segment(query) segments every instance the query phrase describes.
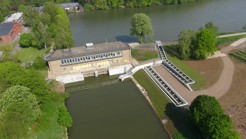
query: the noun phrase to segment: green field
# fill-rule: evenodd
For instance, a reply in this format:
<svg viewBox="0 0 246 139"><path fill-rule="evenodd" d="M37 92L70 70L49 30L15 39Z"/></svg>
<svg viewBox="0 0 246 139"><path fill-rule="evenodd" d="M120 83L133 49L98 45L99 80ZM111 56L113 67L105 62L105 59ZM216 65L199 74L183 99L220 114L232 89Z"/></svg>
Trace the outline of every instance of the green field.
<svg viewBox="0 0 246 139"><path fill-rule="evenodd" d="M153 50L145 49L132 49L131 51L132 57L136 59L138 61L143 61L155 58L158 58L158 55L157 51Z"/></svg>
<svg viewBox="0 0 246 139"><path fill-rule="evenodd" d="M173 56L167 55L168 59L173 63L186 74L194 80L195 80L196 83L192 85L191 84L192 89L196 91L197 90L199 90L207 87L208 85L207 81L206 80L200 73L194 70L182 61L178 59L179 58Z"/></svg>
<svg viewBox="0 0 246 139"><path fill-rule="evenodd" d="M29 62L34 60L38 57L43 57L45 53L46 50L44 49L40 50L30 47L28 48L22 48L18 51L17 56L18 60L20 60L22 62Z"/></svg>
<svg viewBox="0 0 246 139"><path fill-rule="evenodd" d="M186 108L178 108L173 105L166 96L159 88L150 78L143 70L141 70L134 74L134 78L136 79L141 86L143 86L148 93L150 99L160 119L167 119L168 121L166 125L167 128L170 133L174 139L194 139L201 138L200 134L194 126L189 116L189 113Z"/></svg>
<svg viewBox="0 0 246 139"><path fill-rule="evenodd" d="M246 50L242 51L235 52L229 55L232 57L236 59L245 63L246 63Z"/></svg>
<svg viewBox="0 0 246 139"><path fill-rule="evenodd" d="M58 118L58 113L59 115L58 108L59 106L64 105L63 102L45 102L41 107L42 112L40 116L39 122L37 127L38 127L34 133L33 132L33 137L35 137L37 139L60 139L65 136L64 128L59 124L57 120Z"/></svg>
<svg viewBox="0 0 246 139"><path fill-rule="evenodd" d="M219 38L217 40L217 44L218 46L228 43L238 40L242 38L246 37L246 35L241 35L237 36L233 36L229 37Z"/></svg>

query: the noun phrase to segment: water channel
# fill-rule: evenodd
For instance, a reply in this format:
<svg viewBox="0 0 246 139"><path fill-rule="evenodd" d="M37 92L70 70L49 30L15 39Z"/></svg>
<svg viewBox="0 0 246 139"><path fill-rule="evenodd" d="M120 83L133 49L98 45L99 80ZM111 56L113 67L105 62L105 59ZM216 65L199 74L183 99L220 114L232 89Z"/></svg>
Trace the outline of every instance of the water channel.
<svg viewBox="0 0 246 139"><path fill-rule="evenodd" d="M176 40L180 31L183 29L192 29L196 30L203 26L208 22L211 21L219 27L219 31L224 32L233 32L242 30L242 26L246 24L246 17L245 19L246 10L245 6L246 4L246 0L201 0L200 2L182 5L175 5L160 7L155 7L131 9L121 9L100 11L71 14L69 16L74 38L75 46L83 45L87 42L99 43L107 41L113 41L117 40L126 41L130 41L133 39L129 38L129 29L131 17L134 13L138 12L142 12L147 14L152 20L155 35L153 39L168 40Z"/></svg>
<svg viewBox="0 0 246 139"><path fill-rule="evenodd" d="M134 83L130 80L122 82L120 82L115 78L111 79L107 76L102 76L98 78L87 78L86 82L78 83L67 88L67 90L76 88L82 90L73 92L67 101L66 105L67 105L69 111L73 118L73 127L69 129L69 138L72 139L168 139L167 135L161 123L156 115L153 110L143 96L136 87Z"/></svg>

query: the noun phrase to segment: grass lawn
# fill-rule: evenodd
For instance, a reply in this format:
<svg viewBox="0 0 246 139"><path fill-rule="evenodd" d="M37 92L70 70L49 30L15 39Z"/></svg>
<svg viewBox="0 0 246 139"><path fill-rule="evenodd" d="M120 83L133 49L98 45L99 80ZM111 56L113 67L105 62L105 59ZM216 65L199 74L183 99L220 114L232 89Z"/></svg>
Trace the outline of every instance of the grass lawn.
<svg viewBox="0 0 246 139"><path fill-rule="evenodd" d="M17 56L18 59L22 62L29 62L34 60L38 57L41 56L39 57L43 57L43 54L44 56L46 50L44 49L40 50L30 47L28 48L22 48L18 51Z"/></svg>
<svg viewBox="0 0 246 139"><path fill-rule="evenodd" d="M227 43L230 43L239 39L246 37L246 35L238 35L240 36L235 36L220 38L218 38L217 43L218 46L223 45Z"/></svg>
<svg viewBox="0 0 246 139"><path fill-rule="evenodd" d="M191 86L193 90L200 90L201 88L205 88L209 85L208 84L205 78L198 72L194 70L182 61L177 58L178 57L167 55L168 59L173 63L185 73L194 80L195 80L196 83L192 85Z"/></svg>
<svg viewBox="0 0 246 139"><path fill-rule="evenodd" d="M36 129L35 130L33 134L33 138L40 139L60 139L64 137L64 130L60 125L57 120L59 112L58 111L58 107L62 105L65 105L61 102L45 102L41 107L42 112L40 117L39 122Z"/></svg>
<svg viewBox="0 0 246 139"><path fill-rule="evenodd" d="M138 82L141 86L143 86L148 93L150 99L160 119L168 119L166 126L168 130L174 139L194 139L201 138L201 137L198 131L194 126L189 116L187 109L183 108L178 108L173 105L165 95L159 88L150 78L144 71L145 70L141 70L134 74L134 77Z"/></svg>
<svg viewBox="0 0 246 139"><path fill-rule="evenodd" d="M148 49L132 49L131 53L133 58L134 58L138 61L143 61L155 58L158 58L158 54L157 51Z"/></svg>
<svg viewBox="0 0 246 139"><path fill-rule="evenodd" d="M246 50L242 51L238 51L231 54L229 55L232 57L242 62L246 63Z"/></svg>

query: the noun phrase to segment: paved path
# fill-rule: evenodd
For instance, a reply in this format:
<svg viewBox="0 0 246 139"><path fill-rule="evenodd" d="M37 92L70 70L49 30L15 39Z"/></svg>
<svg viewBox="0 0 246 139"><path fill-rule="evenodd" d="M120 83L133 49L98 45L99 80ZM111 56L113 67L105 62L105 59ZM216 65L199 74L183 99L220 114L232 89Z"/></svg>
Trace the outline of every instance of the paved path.
<svg viewBox="0 0 246 139"><path fill-rule="evenodd" d="M219 78L213 85L206 89L198 91L193 91L193 92L189 90L184 86L173 76L161 65L153 68L173 87L188 103L190 103L199 95L204 94L216 97L217 98L219 98L226 94L227 92L230 88L232 81L234 73L234 64L231 60L227 54L233 49L237 46L240 46L241 44L242 43L238 43L236 46L232 46L230 45L222 49L221 51L223 55L219 58L221 58L223 62L223 70L222 70Z"/></svg>
<svg viewBox="0 0 246 139"><path fill-rule="evenodd" d="M233 77L234 69L234 65L233 63L228 56L223 56L225 57L221 57L223 61L224 67L219 78L215 84L214 84L210 87L206 89L198 91L191 91L189 90L183 85L173 76L161 65L153 68L173 87L188 103L190 103L199 95L204 94L216 97L217 98L219 98L223 96L230 88Z"/></svg>
<svg viewBox="0 0 246 139"><path fill-rule="evenodd" d="M217 38L222 38L234 36L245 35L246 35L246 32L242 32L238 33L235 33L223 35L217 36Z"/></svg>

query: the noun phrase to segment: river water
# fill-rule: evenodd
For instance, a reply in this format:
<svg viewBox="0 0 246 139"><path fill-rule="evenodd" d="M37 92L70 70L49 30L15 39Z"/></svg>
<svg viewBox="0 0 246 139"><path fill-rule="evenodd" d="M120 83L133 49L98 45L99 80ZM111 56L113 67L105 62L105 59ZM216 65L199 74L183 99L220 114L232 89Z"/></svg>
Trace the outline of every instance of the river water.
<svg viewBox="0 0 246 139"><path fill-rule="evenodd" d="M77 85L72 87L75 88L79 86L86 90L77 91L72 93L66 103L69 111L73 118L73 126L69 130L69 139L167 139L168 137L161 123L151 107L140 92L132 81L128 80L129 81L120 82L116 79L109 79L105 76L102 76L98 78L90 78L86 81L82 83L77 83ZM67 86L67 89L72 88Z"/></svg>
<svg viewBox="0 0 246 139"><path fill-rule="evenodd" d="M138 12L142 12L147 14L152 20L155 35L153 39L157 39L165 41L170 40L176 40L180 31L183 29L192 29L196 30L203 26L208 22L211 21L216 24L219 28L219 32L233 32L242 30L242 26L246 24L246 17L245 19L246 11L246 0L201 0L200 2L182 5L175 5L160 7L155 7L131 9L121 9L100 11L90 12L71 14L69 16L75 44L75 46L83 45L87 42L99 43L107 41L113 41L117 40L124 41L132 41L132 38L129 37L129 31L130 21L133 14Z"/></svg>

